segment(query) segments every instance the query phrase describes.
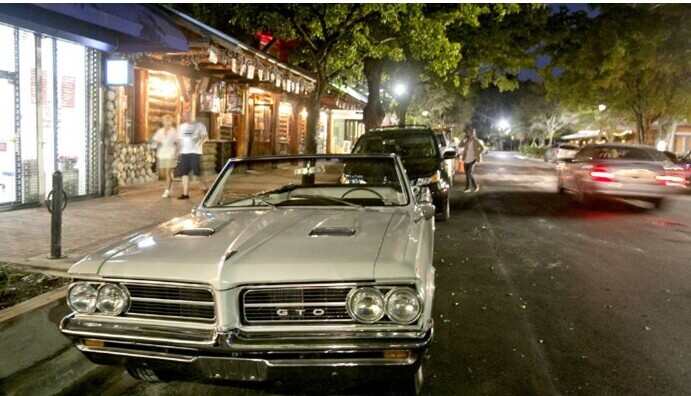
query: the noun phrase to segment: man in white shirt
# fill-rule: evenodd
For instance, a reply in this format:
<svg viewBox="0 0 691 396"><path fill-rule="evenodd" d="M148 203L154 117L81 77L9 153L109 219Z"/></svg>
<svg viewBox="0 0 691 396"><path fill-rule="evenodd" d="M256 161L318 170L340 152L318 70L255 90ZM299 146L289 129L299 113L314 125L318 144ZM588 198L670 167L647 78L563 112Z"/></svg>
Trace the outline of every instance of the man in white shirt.
<svg viewBox="0 0 691 396"><path fill-rule="evenodd" d="M466 125L464 130L466 135L464 139L461 143L463 150L462 159L464 163L464 168L466 175L466 188L464 192L469 192L473 191L477 192L480 190L480 186L478 185L473 173L475 165L481 161L481 156L486 150L484 143L479 139L477 138L475 129L470 125Z"/></svg>
<svg viewBox="0 0 691 396"><path fill-rule="evenodd" d="M183 194L177 199L189 199L189 175L196 175L198 179L203 191L207 192L207 186L201 177L200 166L204 143L208 138L206 127L200 122L191 120L191 115L188 113L183 113L183 123L178 126L178 146L180 150L180 159L178 169L178 176L182 176Z"/></svg>

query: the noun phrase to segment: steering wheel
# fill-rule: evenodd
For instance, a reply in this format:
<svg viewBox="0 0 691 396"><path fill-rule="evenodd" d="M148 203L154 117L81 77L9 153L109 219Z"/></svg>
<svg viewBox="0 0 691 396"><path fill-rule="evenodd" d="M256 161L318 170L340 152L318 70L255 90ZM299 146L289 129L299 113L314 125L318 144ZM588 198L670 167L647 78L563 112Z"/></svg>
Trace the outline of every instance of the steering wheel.
<svg viewBox="0 0 691 396"><path fill-rule="evenodd" d="M348 190L342 194L340 198L343 199L349 194L355 191L361 190L370 192L371 193L377 196L380 200L385 201L384 197L378 192L376 190L366 187L356 187Z"/></svg>

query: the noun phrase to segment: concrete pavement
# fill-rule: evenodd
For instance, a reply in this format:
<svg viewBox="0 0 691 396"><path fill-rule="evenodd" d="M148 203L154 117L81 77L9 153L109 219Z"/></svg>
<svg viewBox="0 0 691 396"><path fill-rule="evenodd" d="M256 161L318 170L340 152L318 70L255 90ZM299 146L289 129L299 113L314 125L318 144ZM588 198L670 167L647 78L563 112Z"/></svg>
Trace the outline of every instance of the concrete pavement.
<svg viewBox="0 0 691 396"><path fill-rule="evenodd" d="M43 207L4 212L0 212L0 262L12 264L28 269L46 271L58 274L65 271L71 264L91 251L99 247L138 230L158 224L171 218L189 213L191 209L201 198L201 193L193 190L191 200L178 200L174 198L162 199L163 183L155 183L125 189L118 196L73 201L69 202L63 214L63 254L67 257L57 260L48 259L50 248L50 213Z"/></svg>

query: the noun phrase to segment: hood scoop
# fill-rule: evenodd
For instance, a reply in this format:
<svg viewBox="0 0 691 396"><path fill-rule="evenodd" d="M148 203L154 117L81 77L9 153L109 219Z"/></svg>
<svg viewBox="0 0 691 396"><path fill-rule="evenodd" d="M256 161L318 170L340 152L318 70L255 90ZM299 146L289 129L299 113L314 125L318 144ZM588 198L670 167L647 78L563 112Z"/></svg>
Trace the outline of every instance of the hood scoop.
<svg viewBox="0 0 691 396"><path fill-rule="evenodd" d="M309 236L313 237L326 236L336 236L347 237L355 235L356 231L355 229L346 227L318 227L310 230Z"/></svg>
<svg viewBox="0 0 691 396"><path fill-rule="evenodd" d="M191 228L187 229L183 229L179 231L175 234L176 236L191 237L208 237L214 234L215 230L211 228Z"/></svg>

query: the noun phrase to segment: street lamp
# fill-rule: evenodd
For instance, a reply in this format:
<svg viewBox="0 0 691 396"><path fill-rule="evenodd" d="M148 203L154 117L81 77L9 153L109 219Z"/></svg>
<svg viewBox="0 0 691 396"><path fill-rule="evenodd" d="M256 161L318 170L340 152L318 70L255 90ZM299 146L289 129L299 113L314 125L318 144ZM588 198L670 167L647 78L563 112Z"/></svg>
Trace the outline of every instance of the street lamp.
<svg viewBox="0 0 691 396"><path fill-rule="evenodd" d="M604 104L599 104L598 106L598 110L601 112L605 111L607 108L608 107Z"/></svg>
<svg viewBox="0 0 691 396"><path fill-rule="evenodd" d="M501 118L497 123L497 125L496 125L499 130L502 131L506 132L508 134L510 131L511 126L510 125L509 121L504 118Z"/></svg>
<svg viewBox="0 0 691 396"><path fill-rule="evenodd" d="M425 110L424 111L423 110L421 114L424 118L425 117L429 116L429 111Z"/></svg>
<svg viewBox="0 0 691 396"><path fill-rule="evenodd" d="M405 83L401 82L397 82L394 86L393 88L393 92L396 97L400 97L404 96L407 92L407 87Z"/></svg>

